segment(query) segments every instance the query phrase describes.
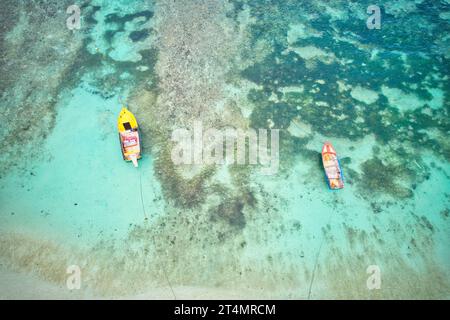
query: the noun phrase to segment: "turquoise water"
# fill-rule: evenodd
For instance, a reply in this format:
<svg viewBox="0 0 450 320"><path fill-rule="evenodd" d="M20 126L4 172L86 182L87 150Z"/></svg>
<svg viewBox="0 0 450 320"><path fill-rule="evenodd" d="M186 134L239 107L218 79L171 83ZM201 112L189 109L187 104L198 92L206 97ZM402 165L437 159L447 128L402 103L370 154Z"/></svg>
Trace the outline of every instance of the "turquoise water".
<svg viewBox="0 0 450 320"><path fill-rule="evenodd" d="M139 0L91 1L78 2L81 12L81 29L69 30L66 25L68 1L4 1L1 37L1 111L0 194L0 298L10 298L262 298L319 299L326 298L388 299L395 298L450 298L450 147L448 138L450 105L449 62L450 3L446 1L381 1L381 29L369 30L366 25L368 1L337 1L185 0L176 2ZM279 172L264 176L256 165L175 165L171 159L173 129L190 127L198 120L207 128L280 129ZM122 159L115 125L124 100L140 123L144 154L137 169ZM346 179L344 190L328 191L319 155L324 141L331 141L338 152ZM81 269L81 289L71 291L66 286L67 268L75 264ZM380 288L368 290L370 265L380 269Z"/></svg>

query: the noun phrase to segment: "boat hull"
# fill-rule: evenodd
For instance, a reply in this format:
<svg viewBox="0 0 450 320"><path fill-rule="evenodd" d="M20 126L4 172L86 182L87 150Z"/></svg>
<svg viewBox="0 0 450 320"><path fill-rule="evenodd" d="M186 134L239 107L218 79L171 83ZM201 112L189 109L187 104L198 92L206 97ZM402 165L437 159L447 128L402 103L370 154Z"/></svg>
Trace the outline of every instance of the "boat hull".
<svg viewBox="0 0 450 320"><path fill-rule="evenodd" d="M326 178L328 185L331 190L342 189L344 186L344 180L342 171L338 157L334 148L329 142L326 142L322 149L322 160Z"/></svg>
<svg viewBox="0 0 450 320"><path fill-rule="evenodd" d="M124 160L133 162L133 164L136 168L138 165L137 160L141 158L141 146L139 130L138 125L136 119L132 113L128 110L126 108L122 108L118 118L118 123L117 123L119 134L119 139L121 146L122 155Z"/></svg>

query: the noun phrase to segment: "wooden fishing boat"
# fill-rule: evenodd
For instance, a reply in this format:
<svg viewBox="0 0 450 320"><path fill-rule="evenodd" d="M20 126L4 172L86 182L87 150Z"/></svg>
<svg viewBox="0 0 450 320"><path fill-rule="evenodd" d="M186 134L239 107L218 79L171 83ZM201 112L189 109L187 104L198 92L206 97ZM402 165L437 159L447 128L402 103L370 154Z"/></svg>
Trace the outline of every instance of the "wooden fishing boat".
<svg viewBox="0 0 450 320"><path fill-rule="evenodd" d="M344 186L344 182L343 175L339 160L337 156L336 152L333 146L329 142L325 142L322 149L322 160L329 188L333 190L338 189L342 189Z"/></svg>
<svg viewBox="0 0 450 320"><path fill-rule="evenodd" d="M137 120L133 114L127 109L123 107L119 115L118 120L118 126L119 136L123 158L123 159L127 161L131 161L135 167L138 167L138 162L137 160L141 158L141 146Z"/></svg>

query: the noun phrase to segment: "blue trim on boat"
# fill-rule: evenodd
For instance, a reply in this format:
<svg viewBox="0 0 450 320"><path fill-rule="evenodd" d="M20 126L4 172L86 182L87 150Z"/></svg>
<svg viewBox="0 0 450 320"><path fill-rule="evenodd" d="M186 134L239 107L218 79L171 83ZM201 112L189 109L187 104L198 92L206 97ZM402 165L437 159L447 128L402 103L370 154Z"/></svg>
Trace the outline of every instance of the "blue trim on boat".
<svg viewBox="0 0 450 320"><path fill-rule="evenodd" d="M342 180L344 183L345 181L345 180L342 168L341 167L340 161L339 157L337 157L339 169L341 174Z"/></svg>

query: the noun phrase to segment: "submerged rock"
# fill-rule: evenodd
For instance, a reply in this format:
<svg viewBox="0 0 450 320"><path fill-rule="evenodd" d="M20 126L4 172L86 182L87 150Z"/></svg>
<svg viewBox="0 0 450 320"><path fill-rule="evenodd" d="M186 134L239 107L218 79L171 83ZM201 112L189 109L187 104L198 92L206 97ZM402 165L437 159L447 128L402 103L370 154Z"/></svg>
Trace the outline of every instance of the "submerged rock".
<svg viewBox="0 0 450 320"><path fill-rule="evenodd" d="M55 105L57 96L72 75L72 67L82 47L82 32L71 32L66 26L67 13L60 8L66 8L72 3L68 1L48 2L42 6L40 2L30 1L7 1L2 3L2 29L0 41L1 54L0 71L2 75L0 83L0 90L2 97L0 104L0 114L4 119L8 119L7 124L0 127L0 136L3 141L9 141L1 145L0 166L0 172L4 172L18 163L22 165L32 157L39 156L41 149L41 145L53 128L56 114Z"/></svg>

